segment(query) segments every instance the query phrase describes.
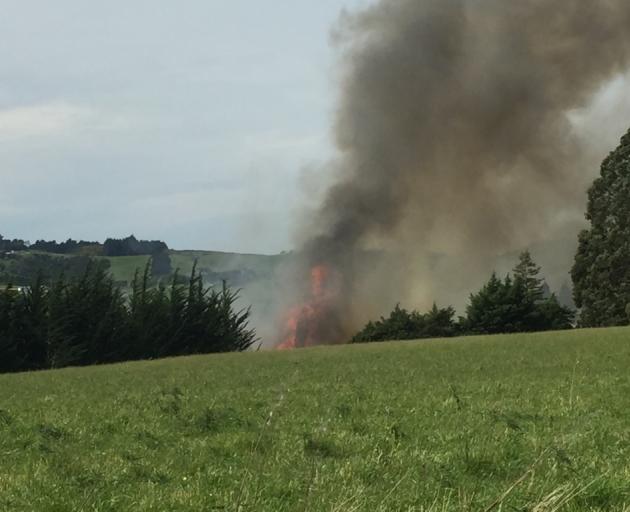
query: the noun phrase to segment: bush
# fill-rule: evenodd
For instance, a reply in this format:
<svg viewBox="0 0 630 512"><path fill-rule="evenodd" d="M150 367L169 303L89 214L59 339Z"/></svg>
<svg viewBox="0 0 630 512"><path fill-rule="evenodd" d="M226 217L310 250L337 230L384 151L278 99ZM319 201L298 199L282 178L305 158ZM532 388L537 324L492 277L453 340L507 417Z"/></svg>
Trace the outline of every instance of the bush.
<svg viewBox="0 0 630 512"><path fill-rule="evenodd" d="M410 312L397 305L387 318L382 318L375 322L370 322L358 333L351 339L354 343L393 340L403 340L454 336L457 332L457 328L453 318L455 313L452 307L440 309L434 304L432 309L427 314L421 314L415 310Z"/></svg>

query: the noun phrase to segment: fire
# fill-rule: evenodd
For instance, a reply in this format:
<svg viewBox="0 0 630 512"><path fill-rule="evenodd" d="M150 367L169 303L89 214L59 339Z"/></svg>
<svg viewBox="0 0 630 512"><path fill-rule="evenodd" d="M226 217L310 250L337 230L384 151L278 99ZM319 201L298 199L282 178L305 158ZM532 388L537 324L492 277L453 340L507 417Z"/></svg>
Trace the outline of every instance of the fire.
<svg viewBox="0 0 630 512"><path fill-rule="evenodd" d="M311 268L310 283L310 293L307 302L289 309L284 322L284 338L277 346L277 350L289 350L297 348L313 346L332 342L331 335L331 326L335 325L334 318L332 314L335 295L332 272L326 265L318 265Z"/></svg>

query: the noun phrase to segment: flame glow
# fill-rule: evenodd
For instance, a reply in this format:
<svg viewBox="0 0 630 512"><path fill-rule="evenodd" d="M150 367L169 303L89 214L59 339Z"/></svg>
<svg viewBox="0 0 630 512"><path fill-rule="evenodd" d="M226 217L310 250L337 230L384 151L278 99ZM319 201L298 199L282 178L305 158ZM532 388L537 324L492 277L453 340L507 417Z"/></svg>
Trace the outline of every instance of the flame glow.
<svg viewBox="0 0 630 512"><path fill-rule="evenodd" d="M311 268L310 283L310 293L308 299L302 304L294 307L289 310L284 321L282 341L275 347L279 350L288 350L330 343L330 334L331 322L334 326L332 311L335 292L332 273L327 265L318 265Z"/></svg>

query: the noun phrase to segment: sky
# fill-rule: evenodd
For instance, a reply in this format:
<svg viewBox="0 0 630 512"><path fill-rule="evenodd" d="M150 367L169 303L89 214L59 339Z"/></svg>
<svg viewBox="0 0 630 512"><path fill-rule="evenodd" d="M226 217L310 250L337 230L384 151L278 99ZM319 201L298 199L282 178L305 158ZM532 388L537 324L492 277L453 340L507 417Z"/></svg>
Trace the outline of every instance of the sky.
<svg viewBox="0 0 630 512"><path fill-rule="evenodd" d="M271 253L292 249L297 220L334 177L326 175L326 164L334 155L331 130L337 103L338 55L330 36L343 8L351 10L370 4L370 0L274 0L266 3L249 0L111 0L103 3L80 0L0 0L0 234L29 240L66 238L97 240L134 234L139 238L165 240L172 248ZM571 114L591 142L600 139L603 157L625 129L630 108L630 77L616 79L600 92L590 108Z"/></svg>
<svg viewBox="0 0 630 512"><path fill-rule="evenodd" d="M0 232L4 237L99 240L133 234L142 239L163 239L173 248L273 253L292 248L292 231L301 205L308 200L323 166L333 153L330 135L336 100L336 53L329 35L343 9L366 5L368 0L275 0L269 3L240 0L127 1L89 2L82 0L0 0Z"/></svg>

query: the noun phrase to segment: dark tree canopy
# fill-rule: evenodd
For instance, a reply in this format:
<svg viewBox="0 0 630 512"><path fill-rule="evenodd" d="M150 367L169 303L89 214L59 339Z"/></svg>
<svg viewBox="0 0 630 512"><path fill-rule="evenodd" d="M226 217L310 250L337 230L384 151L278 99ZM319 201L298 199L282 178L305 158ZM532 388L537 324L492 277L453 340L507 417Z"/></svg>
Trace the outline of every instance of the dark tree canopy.
<svg viewBox="0 0 630 512"><path fill-rule="evenodd" d="M103 245L103 254L106 256L124 256L147 255L153 255L168 250L168 246L165 242L157 240L152 241L138 240L133 234L128 237L121 239L108 238Z"/></svg>
<svg viewBox="0 0 630 512"><path fill-rule="evenodd" d="M440 309L435 303L429 312L422 314L415 310L410 312L397 305L388 318L381 317L378 321L370 322L358 333L351 340L356 343L392 340L403 340L454 336L458 332L454 320L455 310L451 307Z"/></svg>
<svg viewBox="0 0 630 512"><path fill-rule="evenodd" d="M11 239L6 239L0 234L0 253L4 252L17 251L24 251L28 250L28 246L26 242L20 239L16 239L10 240Z"/></svg>
<svg viewBox="0 0 630 512"><path fill-rule="evenodd" d="M102 251L101 245L97 242L81 240L77 241L70 238L64 242L57 243L55 240L50 241L42 240L38 240L29 247L29 250L34 251L46 252L56 254L78 254L91 248L94 255L100 255Z"/></svg>
<svg viewBox="0 0 630 512"><path fill-rule="evenodd" d="M544 279L540 275L540 267L534 263L530 253L526 251L519 256L519 261L513 270L513 277L507 276L503 281L494 274L478 293L471 295L465 318L461 319L461 327L465 332L484 334L526 332L568 329L572 327L574 311L560 304L555 294L550 294Z"/></svg>
<svg viewBox="0 0 630 512"><path fill-rule="evenodd" d="M569 329L573 327L574 311L560 303L555 294L551 293L547 284L540 274L540 268L533 260L530 253L526 251L519 256L519 261L513 270L513 277L509 275L502 280L494 273L479 291L471 295L465 317L460 317L458 321L454 320L455 310L451 307L440 309L435 304L429 312L421 314L417 311L409 311L397 305L388 317L370 322L353 338L352 342L362 342L447 337L458 335L512 333Z"/></svg>
<svg viewBox="0 0 630 512"><path fill-rule="evenodd" d="M629 323L630 303L630 130L621 140L619 147L606 158L601 167L601 173L589 190L586 217L590 224L590 229L582 231L579 236L579 244L571 274L573 279L575 304L580 308L580 324L584 326L604 326L625 325Z"/></svg>
<svg viewBox="0 0 630 512"><path fill-rule="evenodd" d="M125 298L105 269L95 264L90 264L80 276L73 278L59 277L48 285L41 276L29 287L19 291L10 287L0 290L0 372L20 371L62 367L70 365L84 365L192 354L246 350L256 341L255 332L248 327L249 309L235 310L237 294L225 286L217 290L205 287L201 278L194 269L186 285L181 286L175 277L170 287L151 287L150 264L142 275L138 273L133 283L130 298Z"/></svg>

